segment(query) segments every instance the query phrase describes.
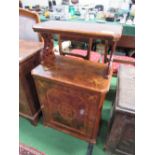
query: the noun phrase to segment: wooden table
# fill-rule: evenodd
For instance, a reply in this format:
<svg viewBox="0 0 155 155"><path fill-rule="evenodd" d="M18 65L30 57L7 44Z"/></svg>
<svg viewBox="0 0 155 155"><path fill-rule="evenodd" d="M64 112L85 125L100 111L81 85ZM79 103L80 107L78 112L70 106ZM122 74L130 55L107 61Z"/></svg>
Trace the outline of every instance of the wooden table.
<svg viewBox="0 0 155 155"><path fill-rule="evenodd" d="M36 93L34 84L33 79L31 75L31 70L35 67L40 63L40 51L44 45L41 43L29 41L21 40L19 42L19 65L20 63L19 69L19 73L20 83L19 88L20 86L19 103L19 110L20 116L22 116L28 119L35 125L37 124L39 113L41 112L38 100Z"/></svg>
<svg viewBox="0 0 155 155"><path fill-rule="evenodd" d="M86 141L90 143L88 150L88 154L92 154L92 144L95 144L98 131L101 111L102 107L106 94L109 90L110 82L112 74L111 63L112 59L112 55L115 49L117 42L121 36L122 28L121 26L113 26L96 24L63 22L49 21L51 22L47 22L35 25L33 28L35 31L40 33L44 39L44 48L42 52L42 57L41 65L32 70L32 74L34 78L43 114L43 121L45 125L56 129ZM87 60L73 58L64 56L69 53L64 53L61 49L61 37L69 37L73 39L78 39L83 38L88 40L89 46L88 48L87 55L83 58ZM94 38L98 38L106 40L108 46L108 42L112 42L112 53L111 51L110 59L106 59L106 64L101 64L93 62L88 61L90 57L90 53L92 42ZM58 34L59 38L59 42L60 56L55 56L53 52L53 42L52 38L53 34Z"/></svg>

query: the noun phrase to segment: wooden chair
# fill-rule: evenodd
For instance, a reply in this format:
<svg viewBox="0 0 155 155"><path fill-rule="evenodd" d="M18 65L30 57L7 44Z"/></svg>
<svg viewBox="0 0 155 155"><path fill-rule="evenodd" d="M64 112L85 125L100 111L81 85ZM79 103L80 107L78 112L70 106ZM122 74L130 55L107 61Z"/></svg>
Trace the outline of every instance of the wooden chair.
<svg viewBox="0 0 155 155"><path fill-rule="evenodd" d="M39 34L33 31L32 26L37 23L40 23L40 20L38 14L34 12L21 8L19 8L19 39L22 40L26 40L35 41L40 42L38 41L43 41L41 37L40 38Z"/></svg>
<svg viewBox="0 0 155 155"><path fill-rule="evenodd" d="M134 67L135 65L135 58L134 58L130 56L115 55L114 54L112 58L113 60L112 66L113 70L113 75L117 75L118 70L121 64L122 64L126 65L130 67ZM96 51L100 53L105 53L102 51L105 51L105 44L103 43L99 43L101 44L97 44ZM104 58L102 55L102 58L100 58L101 61L100 62L104 63ZM111 55L107 55L108 59L110 56ZM110 50L109 48L108 51ZM118 48L118 45L117 46Z"/></svg>
<svg viewBox="0 0 155 155"><path fill-rule="evenodd" d="M112 66L113 70L113 75L115 75L116 76L118 71L121 64L123 64L129 67L134 67L135 65L135 59L131 57L127 56L120 56L114 55L113 58L113 62Z"/></svg>

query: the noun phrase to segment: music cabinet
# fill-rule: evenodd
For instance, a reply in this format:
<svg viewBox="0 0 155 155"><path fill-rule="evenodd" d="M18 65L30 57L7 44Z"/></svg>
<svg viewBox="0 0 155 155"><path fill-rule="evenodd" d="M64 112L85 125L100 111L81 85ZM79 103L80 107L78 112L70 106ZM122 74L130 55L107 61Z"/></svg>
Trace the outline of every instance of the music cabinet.
<svg viewBox="0 0 155 155"><path fill-rule="evenodd" d="M43 115L43 122L45 126L48 126L76 137L86 141L90 144L88 148L88 154L92 154L92 146L96 143L96 139L98 131L101 111L104 100L107 92L108 92L112 75L111 63L112 61L112 55L115 49L117 42L121 36L122 28L121 26L115 26L85 23L68 22L60 21L51 21L38 24L33 26L34 31L39 32L44 40L44 48L42 52L41 59L41 64L34 69L31 72L34 79ZM109 42L113 43L112 44L112 48L109 59L107 59L107 52L105 55L106 63L102 64L89 61L90 59L90 52L92 47L93 39L95 39L98 38L106 40L106 50ZM79 55L62 51L62 47L61 43L64 38L79 40L84 39L88 44L88 48L87 53L84 57ZM56 56L53 51L53 34L58 34L59 42L58 40L60 55ZM80 57L80 59L74 58L76 57ZM64 55L71 55L68 57Z"/></svg>
<svg viewBox="0 0 155 155"><path fill-rule="evenodd" d="M32 70L32 74L34 78L37 91L40 101L41 107L43 114L43 121L45 126L49 126L65 132L87 141L91 143L95 143L97 134L100 117L101 110L106 93L109 89L110 82L110 78L105 80L103 76L103 71L104 65L102 64L89 62L89 61L85 62L84 60L78 60L62 56L56 56L55 60L53 60L53 66L47 70L41 65Z"/></svg>

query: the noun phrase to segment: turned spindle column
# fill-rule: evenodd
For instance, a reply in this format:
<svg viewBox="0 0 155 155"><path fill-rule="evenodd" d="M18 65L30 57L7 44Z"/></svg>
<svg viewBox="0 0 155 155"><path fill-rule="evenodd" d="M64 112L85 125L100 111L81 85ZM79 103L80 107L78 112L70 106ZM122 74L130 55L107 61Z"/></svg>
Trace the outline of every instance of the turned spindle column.
<svg viewBox="0 0 155 155"><path fill-rule="evenodd" d="M109 60L108 62L107 73L107 77L110 73L110 71L112 67L113 55L116 49L117 41L113 41L112 44L112 48L110 54Z"/></svg>

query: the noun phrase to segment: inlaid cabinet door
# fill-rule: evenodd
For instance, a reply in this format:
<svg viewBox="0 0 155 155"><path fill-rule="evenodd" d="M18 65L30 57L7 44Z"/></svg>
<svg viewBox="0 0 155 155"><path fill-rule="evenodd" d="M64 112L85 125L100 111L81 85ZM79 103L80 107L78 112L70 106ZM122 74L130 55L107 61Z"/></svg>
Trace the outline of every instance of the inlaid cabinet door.
<svg viewBox="0 0 155 155"><path fill-rule="evenodd" d="M43 81L39 79L35 80L37 89L39 94L40 94L40 101L43 113L45 124L53 124L58 125L64 128L64 130L67 129L74 132L79 133L90 138L92 135L96 120L96 116L98 107L97 103L99 103L99 98L97 93L73 86L69 85L65 85L62 83L52 82Z"/></svg>

